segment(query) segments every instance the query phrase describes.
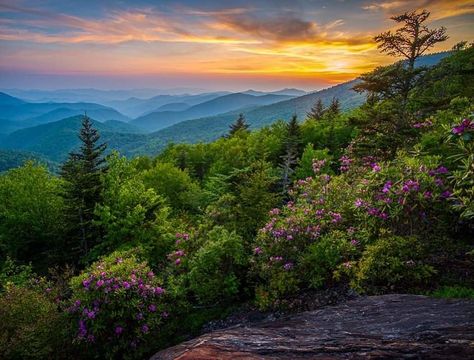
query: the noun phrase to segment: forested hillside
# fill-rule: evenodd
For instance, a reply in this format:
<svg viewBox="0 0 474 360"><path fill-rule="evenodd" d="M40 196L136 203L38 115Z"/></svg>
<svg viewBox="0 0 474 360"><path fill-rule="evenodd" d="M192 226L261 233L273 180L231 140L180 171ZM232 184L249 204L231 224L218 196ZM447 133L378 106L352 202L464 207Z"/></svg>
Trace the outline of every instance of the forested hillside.
<svg viewBox="0 0 474 360"><path fill-rule="evenodd" d="M379 67L352 82L243 113L190 121L149 135L129 133L131 124L93 121L85 115L14 132L0 141L6 144L23 144L23 149L45 154L61 163L55 173L36 160L0 174L0 357L7 359L91 359L147 358L157 351L199 334L209 321L221 319L234 311L285 313L298 310L325 291L336 296L406 293L443 297L474 298L474 44L461 43L433 66L416 66L416 61L436 44L446 40L446 29L424 27L429 12L406 13L397 22L398 38L388 31L374 38L381 50L402 60L391 65Z"/></svg>

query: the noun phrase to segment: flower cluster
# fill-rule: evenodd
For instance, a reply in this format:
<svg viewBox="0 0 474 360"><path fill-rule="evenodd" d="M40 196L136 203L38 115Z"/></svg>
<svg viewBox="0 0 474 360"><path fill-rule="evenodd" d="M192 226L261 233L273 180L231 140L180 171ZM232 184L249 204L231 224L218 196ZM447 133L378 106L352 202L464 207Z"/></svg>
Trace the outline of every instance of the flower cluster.
<svg viewBox="0 0 474 360"><path fill-rule="evenodd" d="M455 126L451 129L452 134L460 136L464 134L465 132L474 130L474 121L471 120L466 118L461 121L461 123Z"/></svg>
<svg viewBox="0 0 474 360"><path fill-rule="evenodd" d="M412 127L418 129L425 128L433 126L433 122L430 120L428 119L423 122L415 123Z"/></svg>
<svg viewBox="0 0 474 360"><path fill-rule="evenodd" d="M120 256L112 255L92 265L86 272L72 280L71 284L73 289L72 302L67 311L77 319L77 341L91 343L98 348L106 344L112 349L125 348L130 346L136 347L143 341L146 334L160 324L162 317L159 310L162 306L165 290L159 285L160 281L145 263L138 261L134 255L125 253Z"/></svg>
<svg viewBox="0 0 474 360"><path fill-rule="evenodd" d="M354 160L345 155L342 155L339 160L341 164L339 169L340 169L341 172L345 172L349 171L350 167Z"/></svg>

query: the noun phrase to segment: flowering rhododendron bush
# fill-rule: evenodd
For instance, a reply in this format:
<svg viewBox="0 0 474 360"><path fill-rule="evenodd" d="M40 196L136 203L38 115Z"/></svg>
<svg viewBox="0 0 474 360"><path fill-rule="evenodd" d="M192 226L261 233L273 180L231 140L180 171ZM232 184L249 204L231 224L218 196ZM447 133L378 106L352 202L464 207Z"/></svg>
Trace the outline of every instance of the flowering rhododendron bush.
<svg viewBox="0 0 474 360"><path fill-rule="evenodd" d="M76 321L75 334L75 341L95 354L101 354L106 357L113 357L127 349L133 348L135 354L139 354L140 347L146 342L149 335L159 330L159 326L167 315L163 299L166 290L161 287L162 282L150 269L146 262L140 261L135 251L115 252L93 264L80 275L71 280L72 293L70 306L67 310Z"/></svg>
<svg viewBox="0 0 474 360"><path fill-rule="evenodd" d="M293 198L282 209L276 208L270 211L270 220L260 231L254 247L253 271L262 283L257 289L257 302L265 308L280 297L304 288L317 288L335 281L346 275L352 276L354 271L347 271L358 266L358 261L364 257L364 248L389 235L409 236L419 234L420 252L429 251L429 245L448 232L455 222L449 210L454 199L447 178L449 170L439 164L439 157L409 157L401 153L393 162L383 163L370 159L357 166L345 156L341 161L341 175L332 177L320 172L325 165L324 161L316 160L313 165L315 176L297 182L291 192ZM410 287L409 281L405 286Z"/></svg>

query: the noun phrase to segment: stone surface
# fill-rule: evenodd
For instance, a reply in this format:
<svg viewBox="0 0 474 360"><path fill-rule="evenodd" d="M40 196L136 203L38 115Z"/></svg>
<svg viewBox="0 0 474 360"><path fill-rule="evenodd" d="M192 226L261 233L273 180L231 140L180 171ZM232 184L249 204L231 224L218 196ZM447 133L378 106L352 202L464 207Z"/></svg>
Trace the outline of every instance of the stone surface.
<svg viewBox="0 0 474 360"><path fill-rule="evenodd" d="M359 298L340 305L330 306L314 311L305 312L271 321L264 321L242 325L212 332L160 352L153 356L152 360L161 360L176 359L182 360L227 359L249 360L262 359L362 359L474 359L474 301L437 299L413 295L385 295Z"/></svg>

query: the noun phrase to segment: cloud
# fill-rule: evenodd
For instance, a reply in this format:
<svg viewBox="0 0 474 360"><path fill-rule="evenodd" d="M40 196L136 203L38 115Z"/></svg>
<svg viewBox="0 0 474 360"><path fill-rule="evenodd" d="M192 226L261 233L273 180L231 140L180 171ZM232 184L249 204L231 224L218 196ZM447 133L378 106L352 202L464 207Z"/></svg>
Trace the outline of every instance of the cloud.
<svg viewBox="0 0 474 360"><path fill-rule="evenodd" d="M383 11L388 13L391 15L395 15L407 11L412 11L416 9L427 9L432 11L431 16L431 20L437 20L468 14L474 14L474 2L470 0L396 0L395 1L375 2L364 5L362 9L370 11Z"/></svg>

